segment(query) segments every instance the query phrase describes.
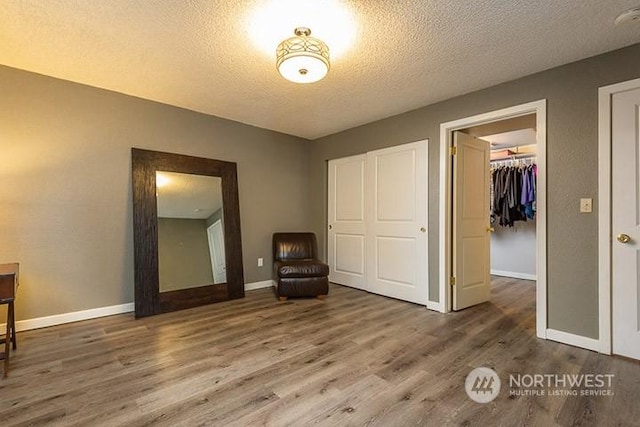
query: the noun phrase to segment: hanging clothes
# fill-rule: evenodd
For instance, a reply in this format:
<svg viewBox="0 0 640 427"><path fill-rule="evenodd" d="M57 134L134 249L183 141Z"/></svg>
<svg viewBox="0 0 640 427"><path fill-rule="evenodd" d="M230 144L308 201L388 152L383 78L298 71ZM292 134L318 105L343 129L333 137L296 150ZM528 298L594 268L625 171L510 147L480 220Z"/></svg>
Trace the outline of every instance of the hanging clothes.
<svg viewBox="0 0 640 427"><path fill-rule="evenodd" d="M535 174L534 169L535 165L529 165L523 170L522 187L521 205L524 206L524 212L527 218L531 220L534 219L535 215L534 202L536 201L535 190Z"/></svg>
<svg viewBox="0 0 640 427"><path fill-rule="evenodd" d="M535 219L535 212L536 192L535 192L537 169L536 164L530 165L518 165L502 166L491 169L490 180L490 192L491 196L490 205L490 220L491 224L497 223L504 227L512 227L516 221L524 221Z"/></svg>

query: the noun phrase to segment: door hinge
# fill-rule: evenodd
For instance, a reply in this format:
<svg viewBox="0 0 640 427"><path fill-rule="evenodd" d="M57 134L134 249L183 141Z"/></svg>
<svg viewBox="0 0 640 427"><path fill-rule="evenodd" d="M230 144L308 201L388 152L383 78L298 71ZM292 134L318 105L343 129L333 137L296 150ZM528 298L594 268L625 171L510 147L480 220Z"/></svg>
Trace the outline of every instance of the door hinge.
<svg viewBox="0 0 640 427"><path fill-rule="evenodd" d="M456 284L456 278L452 276L450 278L450 286L455 286Z"/></svg>
<svg viewBox="0 0 640 427"><path fill-rule="evenodd" d="M457 153L457 147L455 146L451 146L450 149L450 154L452 155L456 155Z"/></svg>

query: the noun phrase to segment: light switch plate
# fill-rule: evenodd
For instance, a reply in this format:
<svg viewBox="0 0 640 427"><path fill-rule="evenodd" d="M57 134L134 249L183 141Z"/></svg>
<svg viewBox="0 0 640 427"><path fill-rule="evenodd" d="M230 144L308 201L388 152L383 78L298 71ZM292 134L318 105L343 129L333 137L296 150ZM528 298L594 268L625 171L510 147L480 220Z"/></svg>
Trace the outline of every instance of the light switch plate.
<svg viewBox="0 0 640 427"><path fill-rule="evenodd" d="M261 258L258 258L257 263L258 267L262 267L263 265L263 258L259 257Z"/></svg>
<svg viewBox="0 0 640 427"><path fill-rule="evenodd" d="M592 211L592 199L590 198L581 198L580 201L580 212L583 213L591 213Z"/></svg>

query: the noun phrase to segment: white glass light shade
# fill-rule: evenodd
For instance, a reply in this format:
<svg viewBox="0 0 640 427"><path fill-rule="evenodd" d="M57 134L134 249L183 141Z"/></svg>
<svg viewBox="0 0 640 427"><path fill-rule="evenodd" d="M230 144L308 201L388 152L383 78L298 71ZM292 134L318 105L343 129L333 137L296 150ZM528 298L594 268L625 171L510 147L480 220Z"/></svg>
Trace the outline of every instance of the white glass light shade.
<svg viewBox="0 0 640 427"><path fill-rule="evenodd" d="M325 77L329 70L330 65L329 60L329 50L326 44L320 40L309 36L310 30L303 28L297 28L295 31L296 36L283 41L278 47L276 53L277 60L276 65L279 72L284 78L296 83L312 83L320 80Z"/></svg>

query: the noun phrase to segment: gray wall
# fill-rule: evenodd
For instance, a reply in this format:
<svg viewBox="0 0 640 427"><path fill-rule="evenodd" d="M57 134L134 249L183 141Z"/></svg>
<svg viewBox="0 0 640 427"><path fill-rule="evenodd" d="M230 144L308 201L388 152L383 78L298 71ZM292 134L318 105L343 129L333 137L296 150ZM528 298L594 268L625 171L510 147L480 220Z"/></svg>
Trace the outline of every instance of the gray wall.
<svg viewBox="0 0 640 427"><path fill-rule="evenodd" d="M305 140L174 107L87 86L0 66L0 207L0 262L21 262L21 283L16 308L18 320L133 302L133 253L130 148L136 147L238 162L239 189L245 281L251 282L271 279L271 233L278 230L304 230L310 227L308 180L309 143ZM256 257L265 257L265 267L257 268Z"/></svg>
<svg viewBox="0 0 640 427"><path fill-rule="evenodd" d="M598 87L640 77L640 44L627 48L543 72L335 134L315 141L311 152L310 193L317 196L311 198L314 229L318 234L324 252L326 236L326 161L371 150L429 138L429 260L430 299L438 300L438 251L439 125L445 122L541 99L547 99L548 239L548 327L588 337L598 338L597 251L597 214L579 214L579 197L593 197L597 211L597 164ZM425 91L430 83L425 80Z"/></svg>
<svg viewBox="0 0 640 427"><path fill-rule="evenodd" d="M505 272L535 276L536 274L536 222L529 220L525 222L516 221L513 227L503 227L497 224L493 225L495 231L491 234L490 253L492 274L494 270Z"/></svg>
<svg viewBox="0 0 640 427"><path fill-rule="evenodd" d="M207 219L200 219L158 218L158 257L159 283L161 292L214 284L207 230Z"/></svg>

